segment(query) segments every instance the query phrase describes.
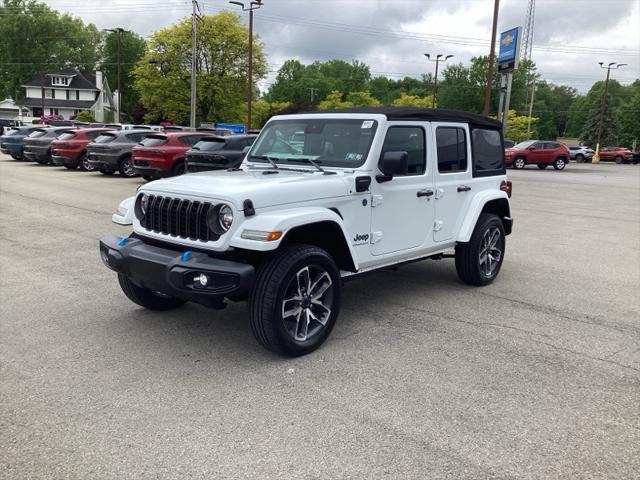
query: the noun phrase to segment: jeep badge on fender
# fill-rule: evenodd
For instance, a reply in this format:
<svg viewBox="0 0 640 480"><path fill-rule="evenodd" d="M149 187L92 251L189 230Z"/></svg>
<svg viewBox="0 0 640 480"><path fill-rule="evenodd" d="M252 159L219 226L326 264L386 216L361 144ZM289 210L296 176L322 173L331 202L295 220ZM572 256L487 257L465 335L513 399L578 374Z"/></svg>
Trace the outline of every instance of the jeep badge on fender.
<svg viewBox="0 0 640 480"><path fill-rule="evenodd" d="M251 328L259 343L277 353L290 356L304 355L319 347L329 336L339 315L343 278L376 269L428 258L442 258L443 252L455 247L455 267L462 282L479 286L490 284L498 275L505 257L505 237L511 233L512 221L509 199L512 189L505 172L503 141L500 122L475 114L437 109L393 108L363 108L271 117L238 168L189 174L147 183L130 199L122 202L113 218L116 223L134 225L130 237L104 236L100 242L100 259L116 273L123 292L132 302L152 310L170 310L189 301L219 309L229 301L248 301Z"/></svg>

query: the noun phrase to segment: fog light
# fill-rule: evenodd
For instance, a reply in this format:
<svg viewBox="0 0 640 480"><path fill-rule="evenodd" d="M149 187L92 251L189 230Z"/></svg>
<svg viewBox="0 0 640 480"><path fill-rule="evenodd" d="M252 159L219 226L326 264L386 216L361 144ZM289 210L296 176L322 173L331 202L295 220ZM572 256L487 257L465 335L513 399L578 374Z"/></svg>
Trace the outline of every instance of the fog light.
<svg viewBox="0 0 640 480"><path fill-rule="evenodd" d="M107 253L105 250L101 250L100 253L101 259L106 266L109 267L110 267L109 262L109 258Z"/></svg>
<svg viewBox="0 0 640 480"><path fill-rule="evenodd" d="M201 274L194 277L194 283L202 287L206 287L208 283L209 279L207 275L203 273L201 273Z"/></svg>

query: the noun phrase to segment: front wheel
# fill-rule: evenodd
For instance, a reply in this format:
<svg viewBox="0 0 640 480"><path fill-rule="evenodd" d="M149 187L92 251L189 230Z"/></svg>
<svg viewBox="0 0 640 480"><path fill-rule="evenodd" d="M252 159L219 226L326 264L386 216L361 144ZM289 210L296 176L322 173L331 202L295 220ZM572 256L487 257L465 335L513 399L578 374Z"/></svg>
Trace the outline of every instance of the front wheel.
<svg viewBox="0 0 640 480"><path fill-rule="evenodd" d="M122 290L130 300L139 305L151 310L162 311L173 309L183 305L185 301L139 286L134 283L126 275L118 274L118 280Z"/></svg>
<svg viewBox="0 0 640 480"><path fill-rule="evenodd" d="M172 176L178 176L183 174L186 173L186 168L185 161L181 160L173 167L172 172Z"/></svg>
<svg viewBox="0 0 640 480"><path fill-rule="evenodd" d="M548 165L546 164L539 164L537 165L539 169L546 169Z"/></svg>
<svg viewBox="0 0 640 480"><path fill-rule="evenodd" d="M618 164L622 164L623 162L623 157L619 156L616 156L615 159L615 163Z"/></svg>
<svg viewBox="0 0 640 480"><path fill-rule="evenodd" d="M500 218L493 214L481 213L473 233L469 242L458 244L455 250L455 263L457 272L460 279L469 285L480 286L488 285L496 278L500 270L504 257L506 244L504 227Z"/></svg>
<svg viewBox="0 0 640 480"><path fill-rule="evenodd" d="M577 163L584 163L585 159L584 155L580 154L577 154L575 158Z"/></svg>
<svg viewBox="0 0 640 480"><path fill-rule="evenodd" d="M335 324L340 308L341 281L339 270L331 256L322 249L310 245L292 244L282 248L260 266L258 270L255 284L249 299L251 327L255 337L262 346L278 354L289 356L298 356L308 354L317 348L326 340Z"/></svg>
<svg viewBox="0 0 640 480"><path fill-rule="evenodd" d="M129 155L121 160L119 166L119 170L120 174L124 176L129 178L137 176L137 175L133 166L132 160Z"/></svg>
<svg viewBox="0 0 640 480"><path fill-rule="evenodd" d="M566 164L566 162L564 158L557 158L554 163L553 165L555 170L562 170L565 168Z"/></svg>
<svg viewBox="0 0 640 480"><path fill-rule="evenodd" d="M516 169L522 169L525 167L526 163L525 159L523 157L519 157L515 159L513 163L513 167Z"/></svg>

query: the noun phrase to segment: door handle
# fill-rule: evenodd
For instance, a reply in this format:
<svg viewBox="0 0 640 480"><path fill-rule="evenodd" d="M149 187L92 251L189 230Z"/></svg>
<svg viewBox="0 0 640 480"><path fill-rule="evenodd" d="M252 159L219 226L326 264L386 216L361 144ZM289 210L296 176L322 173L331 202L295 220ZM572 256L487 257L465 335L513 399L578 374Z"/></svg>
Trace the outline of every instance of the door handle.
<svg viewBox="0 0 640 480"><path fill-rule="evenodd" d="M458 186L457 189L458 192L466 192L471 190L471 188L470 186L462 185L460 186Z"/></svg>
<svg viewBox="0 0 640 480"><path fill-rule="evenodd" d="M434 195L434 191L424 189L426 190L419 190L417 193L417 197L429 197Z"/></svg>

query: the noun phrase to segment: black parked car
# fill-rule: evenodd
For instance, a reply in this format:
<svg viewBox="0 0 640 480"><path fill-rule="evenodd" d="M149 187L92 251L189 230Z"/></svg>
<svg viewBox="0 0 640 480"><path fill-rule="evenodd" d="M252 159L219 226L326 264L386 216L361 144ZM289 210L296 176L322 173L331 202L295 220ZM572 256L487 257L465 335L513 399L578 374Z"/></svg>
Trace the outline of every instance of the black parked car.
<svg viewBox="0 0 640 480"><path fill-rule="evenodd" d="M37 128L32 130L23 142L23 157L28 160L43 164L47 164L51 162L51 142L63 133L74 128L73 127L61 127Z"/></svg>
<svg viewBox="0 0 640 480"><path fill-rule="evenodd" d="M12 159L19 160L23 158L23 145L24 140L34 129L43 127L32 125L30 126L25 126L9 127L5 134L0 137L0 151L5 154L11 155Z"/></svg>
<svg viewBox="0 0 640 480"><path fill-rule="evenodd" d="M120 130L103 133L92 142L87 145L87 163L86 168L89 170L98 170L102 173L108 175L118 171L124 176L131 177L137 174L134 172L131 157L131 152L134 146L150 135L158 133L149 129L139 129L137 130Z"/></svg>
<svg viewBox="0 0 640 480"><path fill-rule="evenodd" d="M233 168L237 167L242 161L247 152L257 137L257 135L234 135L223 137L212 136L203 139L193 146L186 154L186 162L187 172L195 172Z"/></svg>

